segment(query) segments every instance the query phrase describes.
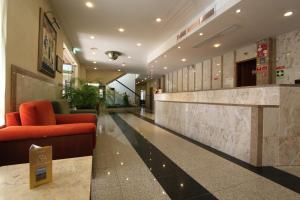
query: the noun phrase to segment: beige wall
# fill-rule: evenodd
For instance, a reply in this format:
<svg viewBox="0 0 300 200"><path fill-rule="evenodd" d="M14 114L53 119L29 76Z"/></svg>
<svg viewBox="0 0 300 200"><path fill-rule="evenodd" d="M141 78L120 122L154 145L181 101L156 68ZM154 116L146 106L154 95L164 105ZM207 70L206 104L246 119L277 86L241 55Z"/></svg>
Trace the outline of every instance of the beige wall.
<svg viewBox="0 0 300 200"><path fill-rule="evenodd" d="M206 59L203 63L203 89L206 90L211 89L212 72L211 65L211 59L207 60Z"/></svg>
<svg viewBox="0 0 300 200"><path fill-rule="evenodd" d="M198 63L193 67L185 67L176 71L178 75L182 70L182 78L178 76L177 82L178 87L182 81L183 87L182 91L188 91L205 90L227 88L231 88L235 87L236 81L236 77L235 72L236 62L238 62L251 59L256 57L256 44L252 44L241 48L234 51L231 51L220 56L214 57L210 59L205 60L202 62ZM172 82L169 81L168 84L172 85ZM174 73L170 72L169 76ZM179 87L178 88L178 91L180 91ZM169 90L168 92L173 92Z"/></svg>
<svg viewBox="0 0 300 200"><path fill-rule="evenodd" d="M41 6L45 11L52 10L47 0L8 0L7 16L7 36L6 59L7 63L6 86L6 111L9 111L10 107L11 79L11 64L16 65L25 69L32 72L36 73L51 79L51 78L37 71L38 53L38 47L39 25L39 10ZM63 58L63 43L68 44L67 40L63 32L60 30L57 35L57 55ZM56 72L55 83L60 85L62 82L62 74Z"/></svg>
<svg viewBox="0 0 300 200"><path fill-rule="evenodd" d="M234 50L228 52L223 55L208 59L196 64L195 83L195 90L205 90L225 88L232 88L236 86L236 63L256 58L257 54L257 44L251 44L244 47ZM272 81L272 83L283 84L294 84L296 79L300 79L300 29L279 35L274 40L276 48L276 53L274 57L276 61L273 65L273 76L275 77ZM178 86L182 80L183 86L183 91L193 91L193 80L193 76L190 69L186 67L175 71L179 72L182 71L183 76L182 78L178 76ZM276 77L276 67L283 67L283 72L281 71L282 76ZM192 80L189 80L191 76Z"/></svg>
<svg viewBox="0 0 300 200"><path fill-rule="evenodd" d="M222 88L222 57L220 56L216 57L215 56L212 60L212 89L218 89Z"/></svg>
<svg viewBox="0 0 300 200"><path fill-rule="evenodd" d="M86 80L89 82L101 82L102 84L106 84L125 74L123 72L119 72L114 70L86 70Z"/></svg>
<svg viewBox="0 0 300 200"><path fill-rule="evenodd" d="M235 70L235 52L233 51L231 52L229 52L223 55L223 88L231 88L235 86L236 79Z"/></svg>

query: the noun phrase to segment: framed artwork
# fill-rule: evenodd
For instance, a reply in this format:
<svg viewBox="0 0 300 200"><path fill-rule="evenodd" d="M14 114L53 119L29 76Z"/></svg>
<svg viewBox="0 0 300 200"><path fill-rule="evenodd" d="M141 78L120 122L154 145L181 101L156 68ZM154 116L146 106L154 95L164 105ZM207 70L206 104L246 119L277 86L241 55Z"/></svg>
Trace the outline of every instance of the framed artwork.
<svg viewBox="0 0 300 200"><path fill-rule="evenodd" d="M43 73L53 78L55 77L56 65L56 45L57 35L56 31L52 25L50 21L44 12L42 8L40 8L40 18L39 33L39 37L38 58L38 70Z"/></svg>
<svg viewBox="0 0 300 200"><path fill-rule="evenodd" d="M63 69L63 65L64 63L62 59L57 55L56 58L56 71L60 73L62 73Z"/></svg>

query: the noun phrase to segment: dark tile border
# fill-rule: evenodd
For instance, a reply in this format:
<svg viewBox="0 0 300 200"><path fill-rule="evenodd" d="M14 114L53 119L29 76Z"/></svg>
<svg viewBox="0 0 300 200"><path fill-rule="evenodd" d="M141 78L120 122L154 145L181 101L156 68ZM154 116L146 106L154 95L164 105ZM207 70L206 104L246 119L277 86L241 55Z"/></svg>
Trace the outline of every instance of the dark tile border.
<svg viewBox="0 0 300 200"><path fill-rule="evenodd" d="M174 131L160 125L156 124L154 120L148 118L140 115L136 113L131 113L139 118L144 120L169 132L190 142L215 154L242 167L261 176L270 180L295 192L299 194L300 194L300 178L296 176L283 171L273 167L256 167L236 158L222 152L199 142L189 138Z"/></svg>
<svg viewBox="0 0 300 200"><path fill-rule="evenodd" d="M164 154L150 142L146 139L137 131L133 128L124 120L117 114L111 113L112 118L135 150L147 166L156 179L160 184L171 199L177 200L200 199L215 200L218 199L205 188L196 181Z"/></svg>

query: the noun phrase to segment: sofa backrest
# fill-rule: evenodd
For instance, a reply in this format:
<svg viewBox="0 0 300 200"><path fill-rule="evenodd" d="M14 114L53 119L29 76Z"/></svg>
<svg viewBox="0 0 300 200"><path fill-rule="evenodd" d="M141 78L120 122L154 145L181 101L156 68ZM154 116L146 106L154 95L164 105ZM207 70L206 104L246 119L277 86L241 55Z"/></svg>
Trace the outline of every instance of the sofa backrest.
<svg viewBox="0 0 300 200"><path fill-rule="evenodd" d="M41 100L43 101L34 101L23 103L21 104L19 109L22 126L30 126L49 125L54 125L56 124L56 120L53 108L51 102L46 100Z"/></svg>

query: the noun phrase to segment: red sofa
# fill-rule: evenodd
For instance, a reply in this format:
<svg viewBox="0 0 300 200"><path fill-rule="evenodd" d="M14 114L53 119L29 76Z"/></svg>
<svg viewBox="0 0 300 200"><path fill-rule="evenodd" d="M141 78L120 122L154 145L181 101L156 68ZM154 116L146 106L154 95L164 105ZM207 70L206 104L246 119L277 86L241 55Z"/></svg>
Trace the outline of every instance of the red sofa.
<svg viewBox="0 0 300 200"><path fill-rule="evenodd" d="M58 159L91 155L95 146L96 136L96 127L97 119L95 115L91 114L69 114L55 115L50 101L34 101L21 104L18 112L10 113L6 114L6 127L1 129L0 130L0 166L5 165L23 163L28 162L28 153L29 147L33 144L44 146L51 145L53 148L53 159Z"/></svg>

